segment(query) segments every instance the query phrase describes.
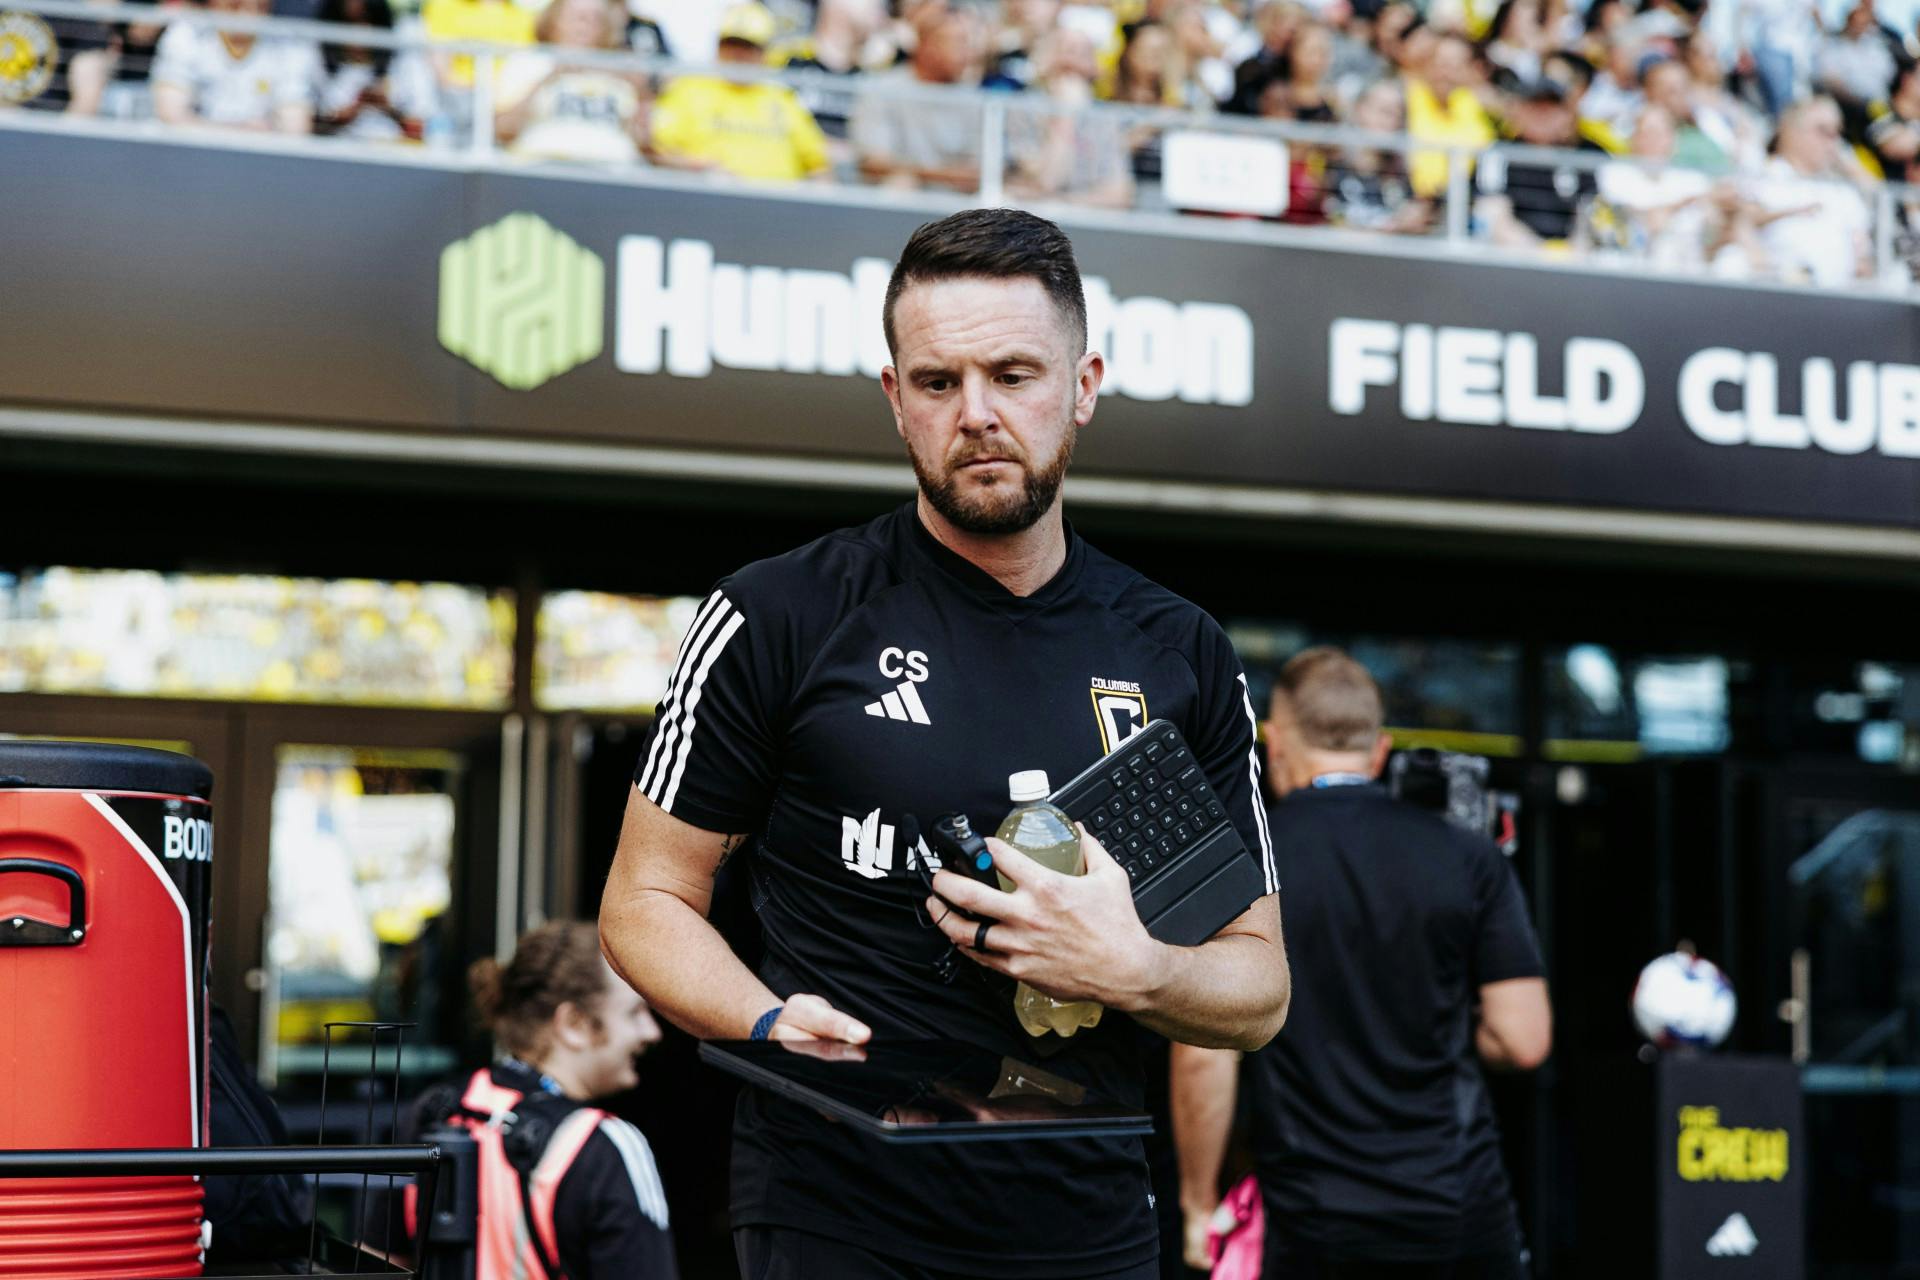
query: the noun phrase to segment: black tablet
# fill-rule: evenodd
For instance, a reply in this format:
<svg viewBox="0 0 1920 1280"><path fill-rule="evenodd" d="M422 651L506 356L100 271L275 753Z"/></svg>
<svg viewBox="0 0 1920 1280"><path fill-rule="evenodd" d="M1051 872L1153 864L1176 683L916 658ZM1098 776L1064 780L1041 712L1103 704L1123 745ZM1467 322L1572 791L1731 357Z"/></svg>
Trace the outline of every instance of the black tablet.
<svg viewBox="0 0 1920 1280"><path fill-rule="evenodd" d="M699 1046L701 1060L890 1142L943 1142L1150 1134L1151 1116L1110 1101L1044 1067L954 1040L877 1042L858 1047L834 1042L761 1041L707 1041Z"/></svg>

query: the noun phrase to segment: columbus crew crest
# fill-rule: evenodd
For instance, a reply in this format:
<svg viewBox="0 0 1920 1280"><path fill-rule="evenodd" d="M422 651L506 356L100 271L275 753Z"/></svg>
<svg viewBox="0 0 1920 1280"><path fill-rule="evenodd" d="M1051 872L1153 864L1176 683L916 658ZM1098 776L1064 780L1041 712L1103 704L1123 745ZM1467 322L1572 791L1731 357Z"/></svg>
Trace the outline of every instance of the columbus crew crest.
<svg viewBox="0 0 1920 1280"><path fill-rule="evenodd" d="M1104 752L1110 753L1145 727L1149 719L1145 696L1137 682L1093 678L1090 692Z"/></svg>

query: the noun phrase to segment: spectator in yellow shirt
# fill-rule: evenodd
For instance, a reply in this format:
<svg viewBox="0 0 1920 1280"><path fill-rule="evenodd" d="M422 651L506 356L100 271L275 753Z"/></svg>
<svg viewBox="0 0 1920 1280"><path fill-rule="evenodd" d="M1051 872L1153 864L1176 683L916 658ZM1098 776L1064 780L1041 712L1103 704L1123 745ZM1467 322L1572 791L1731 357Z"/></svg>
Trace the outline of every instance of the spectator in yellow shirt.
<svg viewBox="0 0 1920 1280"><path fill-rule="evenodd" d="M731 82L713 77L690 76L673 81L656 102L652 118L652 145L660 164L679 168L723 171L743 178L780 181L823 176L830 167L825 134L790 89L776 84ZM764 66L765 52L775 33L774 15L760 3L733 4L722 16L717 57L723 63L745 66Z"/></svg>
<svg viewBox="0 0 1920 1280"><path fill-rule="evenodd" d="M1489 92L1470 43L1458 35L1444 34L1434 43L1423 70L1406 76L1407 125L1409 134L1416 140L1482 150L1497 139L1493 121L1481 100L1480 89ZM1448 154L1440 151L1423 151L1412 154L1410 176L1416 196L1431 199L1446 192L1448 173Z"/></svg>
<svg viewBox="0 0 1920 1280"><path fill-rule="evenodd" d="M507 45L530 45L536 42L534 16L512 0L427 0L421 11L421 21L431 41L465 41ZM456 92L470 90L474 82L474 57L463 54L450 57L442 54L434 56L435 68L442 86ZM496 75L504 62L496 60Z"/></svg>

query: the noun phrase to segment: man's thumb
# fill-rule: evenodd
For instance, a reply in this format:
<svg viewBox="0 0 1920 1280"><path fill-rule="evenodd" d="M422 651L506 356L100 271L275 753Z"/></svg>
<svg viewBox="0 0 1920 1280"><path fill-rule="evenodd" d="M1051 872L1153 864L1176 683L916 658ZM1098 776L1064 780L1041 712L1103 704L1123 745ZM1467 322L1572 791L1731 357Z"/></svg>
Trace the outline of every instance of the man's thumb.
<svg viewBox="0 0 1920 1280"><path fill-rule="evenodd" d="M1117 866L1116 861L1100 841L1089 832L1082 823L1074 823L1079 835L1085 873L1091 873L1098 869L1110 866Z"/></svg>

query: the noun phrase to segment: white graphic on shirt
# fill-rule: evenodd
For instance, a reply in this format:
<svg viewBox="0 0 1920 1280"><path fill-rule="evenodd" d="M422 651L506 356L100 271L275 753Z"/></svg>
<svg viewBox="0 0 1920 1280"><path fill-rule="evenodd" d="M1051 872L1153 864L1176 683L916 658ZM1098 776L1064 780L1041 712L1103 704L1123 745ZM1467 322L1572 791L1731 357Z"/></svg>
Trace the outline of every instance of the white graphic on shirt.
<svg viewBox="0 0 1920 1280"><path fill-rule="evenodd" d="M882 695L880 700L867 704L864 710L867 715L923 725L931 725L931 720L913 682L908 681Z"/></svg>
<svg viewBox="0 0 1920 1280"><path fill-rule="evenodd" d="M1143 730L1149 718L1145 696L1137 682L1123 682L1094 678L1091 682L1091 693L1104 751L1110 753L1118 749L1125 741Z"/></svg>
<svg viewBox="0 0 1920 1280"><path fill-rule="evenodd" d="M848 870L870 879L884 878L893 868L895 826L880 823L880 811L877 807L862 821L847 816L842 819L841 858Z"/></svg>
<svg viewBox="0 0 1920 1280"><path fill-rule="evenodd" d="M878 660L878 670L883 677L901 683L864 707L866 715L929 726L931 722L916 686L929 678L929 664L927 654L923 651L891 646L882 651Z"/></svg>
<svg viewBox="0 0 1920 1280"><path fill-rule="evenodd" d="M1735 1212L1720 1226L1706 1244L1706 1252L1712 1257L1744 1257L1752 1255L1759 1246L1759 1241L1749 1222L1742 1213Z"/></svg>
<svg viewBox="0 0 1920 1280"><path fill-rule="evenodd" d="M894 869L896 826L881 821L880 809L876 808L863 819L842 817L841 857L845 868L868 879L881 879ZM914 871L923 861L930 870L940 870L941 862L922 838L905 850L905 869Z"/></svg>
<svg viewBox="0 0 1920 1280"><path fill-rule="evenodd" d="M905 651L898 647L890 647L882 651L878 665L880 673L889 680L905 679L914 684L925 682L929 675L928 657L925 652L917 650Z"/></svg>
<svg viewBox="0 0 1920 1280"><path fill-rule="evenodd" d="M928 845L923 837L914 845L909 847L906 852L906 868L911 871L916 869L923 862L929 871L939 871L943 864L938 856Z"/></svg>

